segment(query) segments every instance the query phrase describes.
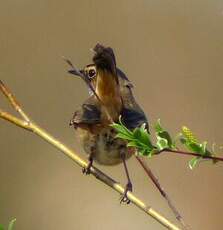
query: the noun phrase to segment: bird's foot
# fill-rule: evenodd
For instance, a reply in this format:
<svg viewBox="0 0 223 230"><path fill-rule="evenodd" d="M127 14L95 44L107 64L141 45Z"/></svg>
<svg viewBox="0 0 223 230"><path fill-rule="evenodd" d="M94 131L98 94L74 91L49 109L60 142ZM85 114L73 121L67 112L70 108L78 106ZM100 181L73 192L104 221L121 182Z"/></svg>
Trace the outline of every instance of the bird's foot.
<svg viewBox="0 0 223 230"><path fill-rule="evenodd" d="M89 175L90 173L90 169L92 166L92 162L89 162L87 166L82 168L82 173L86 175Z"/></svg>
<svg viewBox="0 0 223 230"><path fill-rule="evenodd" d="M128 192L132 192L133 188L132 190L132 183L130 182L128 182L125 188L124 194L121 196L120 200L120 204L123 203L130 204L131 201L129 199L127 195Z"/></svg>

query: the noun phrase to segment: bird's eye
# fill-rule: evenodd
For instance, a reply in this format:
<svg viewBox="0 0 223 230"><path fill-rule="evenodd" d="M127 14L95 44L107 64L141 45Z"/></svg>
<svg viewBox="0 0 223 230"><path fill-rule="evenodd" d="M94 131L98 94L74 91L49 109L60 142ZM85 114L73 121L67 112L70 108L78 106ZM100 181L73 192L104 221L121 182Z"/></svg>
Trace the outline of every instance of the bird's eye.
<svg viewBox="0 0 223 230"><path fill-rule="evenodd" d="M96 73L97 72L93 69L92 69L90 70L89 70L88 74L89 78L91 78L95 77Z"/></svg>

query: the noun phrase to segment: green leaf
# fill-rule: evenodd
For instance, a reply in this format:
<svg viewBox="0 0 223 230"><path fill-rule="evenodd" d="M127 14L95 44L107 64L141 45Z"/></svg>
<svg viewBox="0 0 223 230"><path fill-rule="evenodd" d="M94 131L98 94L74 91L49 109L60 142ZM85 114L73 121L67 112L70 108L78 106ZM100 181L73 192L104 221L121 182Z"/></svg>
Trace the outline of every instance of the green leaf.
<svg viewBox="0 0 223 230"><path fill-rule="evenodd" d="M131 142L128 142L127 147L138 147L138 146L137 142L133 141L129 141Z"/></svg>
<svg viewBox="0 0 223 230"><path fill-rule="evenodd" d="M186 140L183 136L180 136L179 139L182 144L186 144L187 141Z"/></svg>
<svg viewBox="0 0 223 230"><path fill-rule="evenodd" d="M4 230L4 229L3 225L0 225L0 230Z"/></svg>
<svg viewBox="0 0 223 230"><path fill-rule="evenodd" d="M162 150L166 148L168 148L168 142L165 138L161 138L159 136L156 144L156 145L158 149L158 150Z"/></svg>
<svg viewBox="0 0 223 230"><path fill-rule="evenodd" d="M140 149L142 148L139 148L138 151L140 155L145 156L149 156L150 151L148 149L144 148Z"/></svg>
<svg viewBox="0 0 223 230"><path fill-rule="evenodd" d="M139 128L135 128L133 132L133 134L134 138L138 140L142 145L149 146L149 148L152 148L153 147L151 142L149 133L148 132L144 127L143 125Z"/></svg>
<svg viewBox="0 0 223 230"><path fill-rule="evenodd" d="M155 131L158 133L164 131L164 130L161 126L161 124L160 119L158 119L154 126Z"/></svg>
<svg viewBox="0 0 223 230"><path fill-rule="evenodd" d="M140 149L140 153L144 156L148 155L147 151L145 150L147 149Z"/></svg>
<svg viewBox="0 0 223 230"><path fill-rule="evenodd" d="M175 148L175 144L174 144L170 135L169 132L162 128L161 123L159 118L158 121L156 123L154 127L156 132L156 137L159 142L159 139L165 139L166 145L165 143L166 147L164 148L168 148L167 147L171 149ZM160 142L164 142L163 140Z"/></svg>
<svg viewBox="0 0 223 230"><path fill-rule="evenodd" d="M205 142L207 141L203 142L201 146L202 150L202 152L205 156L207 149L207 142Z"/></svg>
<svg viewBox="0 0 223 230"><path fill-rule="evenodd" d="M141 136L141 132L139 128L135 128L133 132L133 137L136 139L140 140Z"/></svg>
<svg viewBox="0 0 223 230"><path fill-rule="evenodd" d="M214 153L209 151L207 148L207 144L208 144L206 141L201 144L202 148L202 155L205 156L209 156L214 155Z"/></svg>
<svg viewBox="0 0 223 230"><path fill-rule="evenodd" d="M192 158L189 162L189 166L192 171L198 163L200 159L200 157L196 157Z"/></svg>
<svg viewBox="0 0 223 230"><path fill-rule="evenodd" d="M202 154L202 145L197 143L189 142L190 143L186 142L186 148L187 146L189 150L193 152Z"/></svg>
<svg viewBox="0 0 223 230"><path fill-rule="evenodd" d="M122 127L129 135L133 135L132 132L133 131L131 131L122 123L121 116L119 116L119 122Z"/></svg>
<svg viewBox="0 0 223 230"><path fill-rule="evenodd" d="M143 124L140 128L141 136L140 138L141 142L147 145L151 148L153 148L153 146L151 140L150 135L147 130L146 128L145 130L145 124Z"/></svg>
<svg viewBox="0 0 223 230"><path fill-rule="evenodd" d="M135 139L134 138L125 134L121 133L119 133L114 137L119 138L121 138L122 139L131 141Z"/></svg>
<svg viewBox="0 0 223 230"><path fill-rule="evenodd" d="M138 151L138 155L141 156L145 156L143 152L139 150Z"/></svg>
<svg viewBox="0 0 223 230"><path fill-rule="evenodd" d="M135 140L135 142L137 146L137 150L139 154L144 156L148 156L153 148L148 147L150 146L145 145L137 140Z"/></svg>
<svg viewBox="0 0 223 230"><path fill-rule="evenodd" d="M122 125L115 123L114 123L109 126L113 127L118 133L122 133L125 134L127 136L132 136L132 132L130 131Z"/></svg>
<svg viewBox="0 0 223 230"><path fill-rule="evenodd" d="M171 148L173 147L173 143L170 135L167 131L163 131L156 134L161 138L166 139L168 147Z"/></svg>
<svg viewBox="0 0 223 230"><path fill-rule="evenodd" d="M157 153L157 149L155 148L154 148L149 152L148 157L151 157Z"/></svg>

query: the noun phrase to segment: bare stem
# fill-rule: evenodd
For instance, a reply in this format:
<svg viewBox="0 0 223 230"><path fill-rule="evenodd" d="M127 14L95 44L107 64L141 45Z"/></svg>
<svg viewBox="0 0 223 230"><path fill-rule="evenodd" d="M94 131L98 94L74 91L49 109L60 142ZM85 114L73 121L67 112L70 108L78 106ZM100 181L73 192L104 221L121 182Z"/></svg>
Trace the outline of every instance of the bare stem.
<svg viewBox="0 0 223 230"><path fill-rule="evenodd" d="M14 124L18 126L27 130L30 130L31 132L31 129L27 122L27 121L22 120L4 111L0 110L0 118L4 119L5 120L9 121Z"/></svg>
<svg viewBox="0 0 223 230"><path fill-rule="evenodd" d="M22 120L6 112L0 110L0 118L4 119L18 126L34 133L55 147L81 167L86 167L88 163L81 158L73 151L51 135L34 123L30 121L30 119L23 110L15 98L5 86L1 80L0 82L0 89L4 94L16 111L22 116L24 120ZM147 205L132 193L128 191L127 195L129 200L139 208L152 217L168 229L175 230L180 230L180 228L175 225L168 220L148 205ZM96 178L112 188L119 193L123 195L125 191L124 187L114 180L95 167L91 167L90 170L91 174L95 176Z"/></svg>
<svg viewBox="0 0 223 230"><path fill-rule="evenodd" d="M18 102L14 96L1 80L0 81L0 91L4 92L3 93L9 101L12 106L21 116L25 121L30 122L30 120L28 116L26 114L22 109L20 104Z"/></svg>
<svg viewBox="0 0 223 230"><path fill-rule="evenodd" d="M182 217L179 212L173 204L167 193L165 191L161 185L158 179L154 174L150 168L149 167L144 160L144 159L139 156L136 155L136 158L137 160L140 164L148 176L152 181L161 194L167 202L170 208L175 216L175 217L180 223L185 230L187 229L187 227Z"/></svg>
<svg viewBox="0 0 223 230"><path fill-rule="evenodd" d="M164 149L162 150L157 152L156 154L159 154L163 152L167 152L176 153L184 155L194 156L203 158L204 159L211 159L217 161L223 161L223 158L221 157L210 156L206 155L202 155L198 153L184 151L180 150Z"/></svg>

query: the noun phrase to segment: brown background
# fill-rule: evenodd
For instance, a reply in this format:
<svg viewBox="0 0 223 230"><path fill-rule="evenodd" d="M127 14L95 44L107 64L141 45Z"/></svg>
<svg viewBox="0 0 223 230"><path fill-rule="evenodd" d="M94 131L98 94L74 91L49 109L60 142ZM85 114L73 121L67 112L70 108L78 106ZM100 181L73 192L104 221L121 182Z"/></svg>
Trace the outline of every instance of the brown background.
<svg viewBox="0 0 223 230"><path fill-rule="evenodd" d="M81 151L75 142L72 129L67 126L73 112L88 96L85 85L78 79L73 78L66 73L67 66L61 58L62 55L69 57L79 68L89 63L91 56L89 49L99 42L113 47L116 53L119 67L124 70L135 86L135 95L147 114L152 124L159 118L172 133L176 133L183 124L191 127L200 139L223 144L222 127L223 108L222 104L223 44L223 2L216 0L158 1L153 0L125 1L81 1L7 0L0 3L0 77L13 91L34 120L62 141L76 150ZM0 223L6 224L13 217L17 217L16 230L88 229L142 229L165 229L156 222L133 206L120 206L117 194L91 177L86 177L81 174L80 168L48 144L37 137L0 119ZM190 158L171 154L164 154L149 160L149 164L192 229L222 229L223 203L222 163L213 166L206 161L193 171L188 168L187 163ZM134 159L128 161L136 194L171 220L176 221L166 204ZM124 184L125 179L122 166L100 168ZM5 100L1 95L0 106L8 111L12 111Z"/></svg>

